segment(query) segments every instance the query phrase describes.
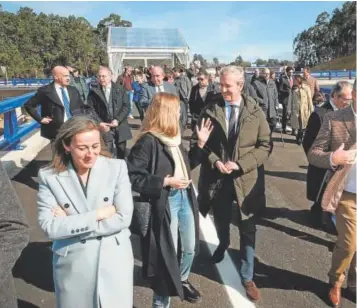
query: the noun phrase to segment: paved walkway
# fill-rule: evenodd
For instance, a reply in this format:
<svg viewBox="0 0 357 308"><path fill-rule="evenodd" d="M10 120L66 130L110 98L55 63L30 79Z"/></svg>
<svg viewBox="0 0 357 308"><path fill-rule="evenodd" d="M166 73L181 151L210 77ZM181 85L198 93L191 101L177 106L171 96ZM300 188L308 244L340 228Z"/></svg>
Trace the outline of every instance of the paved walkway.
<svg viewBox="0 0 357 308"><path fill-rule="evenodd" d="M256 306L263 308L326 308L327 274L330 263L334 237L311 227L308 222L308 212L309 204L305 197L305 178L307 163L302 148L297 146L291 136L286 136L285 146L281 143L279 134L274 134L275 145L273 154L266 165L266 173L267 217L259 220L258 225L256 252L256 284L261 289L263 300ZM53 288L51 264L52 253L50 249L51 244L44 236L37 224L36 212L37 174L39 168L49 162L51 150L47 147L20 173L14 178L12 182L24 205L31 225L31 242L24 251L14 270L20 305L21 308L51 308L55 307ZM225 260L217 267L211 264L209 258L216 245L216 236L210 218L201 221L201 251L194 264L191 281L202 292L202 301L194 306L174 299L172 307L222 308L237 307L254 307L246 300L241 288L237 272L239 249L239 234L233 220L231 225L232 243ZM141 260L138 237L132 236L135 259L135 273L134 306L138 308L150 307L152 292L140 275ZM342 304L343 308L351 308L355 306L352 302L344 298ZM134 133L137 134L138 122L136 119L132 124ZM194 183L197 183L198 170L193 170ZM188 140L189 130L184 138Z"/></svg>

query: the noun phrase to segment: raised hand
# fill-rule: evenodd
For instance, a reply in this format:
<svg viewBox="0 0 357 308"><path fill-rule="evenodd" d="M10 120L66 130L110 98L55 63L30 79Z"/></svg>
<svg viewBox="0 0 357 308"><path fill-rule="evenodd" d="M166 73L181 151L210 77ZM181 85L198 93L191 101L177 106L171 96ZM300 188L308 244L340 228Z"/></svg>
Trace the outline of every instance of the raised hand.
<svg viewBox="0 0 357 308"><path fill-rule="evenodd" d="M198 146L202 149L205 145L210 135L213 130L214 126L213 126L211 121L208 117L208 119L202 119L200 129L197 125L196 127L196 131L198 138Z"/></svg>

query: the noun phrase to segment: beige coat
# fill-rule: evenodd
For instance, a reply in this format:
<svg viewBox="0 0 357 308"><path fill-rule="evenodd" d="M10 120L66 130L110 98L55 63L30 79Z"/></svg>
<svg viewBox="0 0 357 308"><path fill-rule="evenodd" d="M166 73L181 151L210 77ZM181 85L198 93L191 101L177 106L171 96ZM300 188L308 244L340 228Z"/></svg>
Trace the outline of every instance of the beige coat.
<svg viewBox="0 0 357 308"><path fill-rule="evenodd" d="M292 94L289 99L291 100L290 105L291 103L291 121L292 129L296 130L297 129L305 129L307 125L310 116L314 110L311 93L309 87L303 84L301 89L292 90Z"/></svg>
<svg viewBox="0 0 357 308"><path fill-rule="evenodd" d="M308 159L311 164L317 167L327 169L331 169L330 161L330 157L333 151L337 150L343 142L345 145L344 149L347 150L355 148L356 144L356 119L351 107L347 107L347 108L326 114L321 128L317 137L308 154ZM345 166L339 166L335 172L333 172L323 196L321 206L326 211L334 213L337 207L343 192L345 180L352 165L347 165Z"/></svg>

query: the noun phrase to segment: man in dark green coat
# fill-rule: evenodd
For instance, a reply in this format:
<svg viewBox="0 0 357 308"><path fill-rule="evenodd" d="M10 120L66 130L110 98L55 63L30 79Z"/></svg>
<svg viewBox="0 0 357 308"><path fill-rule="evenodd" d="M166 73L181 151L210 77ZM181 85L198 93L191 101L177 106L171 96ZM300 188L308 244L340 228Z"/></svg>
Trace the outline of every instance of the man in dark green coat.
<svg viewBox="0 0 357 308"><path fill-rule="evenodd" d="M86 102L89 92L89 89L86 80L84 76L79 74L79 72L78 68L66 67L69 69L70 73L70 85L76 87L80 94L80 96L83 102Z"/></svg>
<svg viewBox="0 0 357 308"><path fill-rule="evenodd" d="M234 66L228 66L223 68L220 75L221 93L213 96L202 111L198 123L204 118L210 118L214 126L213 130L204 149L202 157L198 189L198 200L201 214L205 216L212 207L217 234L220 243L212 258L213 262L217 263L223 260L225 252L230 244L229 228L231 219L233 201L237 202L239 208L237 222L240 233L241 261L240 273L247 295L252 300L257 302L260 298L260 293L253 281L254 267L254 255L256 227L254 217L265 204L264 172L260 172L262 164L268 159L270 148L270 130L264 113L257 103L255 99L242 93L244 85L244 72L242 68ZM191 139L192 154L194 154L195 145L198 141L195 131Z"/></svg>

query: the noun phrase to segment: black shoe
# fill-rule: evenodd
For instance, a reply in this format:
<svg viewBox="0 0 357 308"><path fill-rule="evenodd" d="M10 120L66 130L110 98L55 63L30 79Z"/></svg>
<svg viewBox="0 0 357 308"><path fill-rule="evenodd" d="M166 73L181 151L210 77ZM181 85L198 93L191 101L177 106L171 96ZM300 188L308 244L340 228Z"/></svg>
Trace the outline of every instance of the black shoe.
<svg viewBox="0 0 357 308"><path fill-rule="evenodd" d="M182 285L184 293L184 299L189 302L192 303L197 303L201 298L201 296L198 290L196 290L188 280L182 282Z"/></svg>
<svg viewBox="0 0 357 308"><path fill-rule="evenodd" d="M215 251L213 255L211 260L212 260L213 263L217 263L221 262L224 258L224 256L226 249L219 246L218 247Z"/></svg>
<svg viewBox="0 0 357 308"><path fill-rule="evenodd" d="M283 134L287 134L286 128L285 130L283 127L282 132Z"/></svg>

